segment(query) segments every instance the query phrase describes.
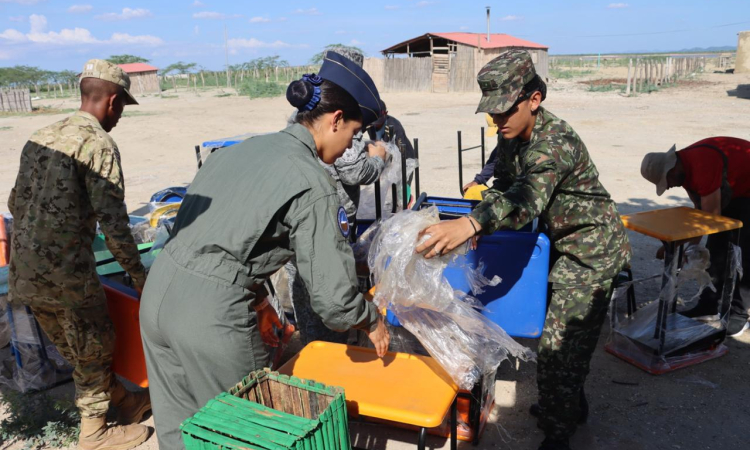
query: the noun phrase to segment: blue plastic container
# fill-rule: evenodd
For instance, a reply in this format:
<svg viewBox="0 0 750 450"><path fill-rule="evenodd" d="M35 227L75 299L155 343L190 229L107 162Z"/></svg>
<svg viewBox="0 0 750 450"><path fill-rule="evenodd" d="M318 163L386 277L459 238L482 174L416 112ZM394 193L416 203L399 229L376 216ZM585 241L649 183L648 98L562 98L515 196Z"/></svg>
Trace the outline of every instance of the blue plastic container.
<svg viewBox="0 0 750 450"><path fill-rule="evenodd" d="M532 232L530 226L521 231L499 231L489 236L481 236L476 250L472 250L445 268L444 275L453 288L470 294L478 298L486 308L482 313L505 330L510 335L516 337L535 338L541 336L546 314L548 278L551 246L548 237L542 233ZM496 275L502 279L501 283L494 287L486 287L484 293L476 295L470 290L468 281L460 267L463 263L476 268L480 261L484 262L485 269L484 276L490 279ZM423 202L423 207L435 205L444 217L467 214L477 202L469 200L429 197ZM400 326L395 316L389 312L388 320L392 325Z"/></svg>

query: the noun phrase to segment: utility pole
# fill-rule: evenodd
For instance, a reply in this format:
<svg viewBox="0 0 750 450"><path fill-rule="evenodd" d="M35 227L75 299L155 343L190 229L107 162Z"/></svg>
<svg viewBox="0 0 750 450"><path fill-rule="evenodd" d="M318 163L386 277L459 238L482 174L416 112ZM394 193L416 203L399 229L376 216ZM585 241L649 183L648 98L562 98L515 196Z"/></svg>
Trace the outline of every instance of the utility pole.
<svg viewBox="0 0 750 450"><path fill-rule="evenodd" d="M487 34L486 39L489 44L490 40L490 6L486 6L487 29Z"/></svg>

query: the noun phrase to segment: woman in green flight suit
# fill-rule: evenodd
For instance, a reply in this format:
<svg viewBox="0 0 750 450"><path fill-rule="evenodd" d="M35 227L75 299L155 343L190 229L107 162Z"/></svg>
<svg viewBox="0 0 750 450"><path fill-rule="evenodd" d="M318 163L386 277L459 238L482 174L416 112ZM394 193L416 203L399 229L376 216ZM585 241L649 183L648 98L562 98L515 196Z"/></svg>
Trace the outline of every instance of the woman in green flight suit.
<svg viewBox="0 0 750 450"><path fill-rule="evenodd" d="M295 123L279 133L256 137L221 151L211 157L196 176L182 204L169 242L154 264L143 293L140 320L156 427L160 448L183 449L178 425L219 393L226 390L250 372L268 365L268 354L260 336L256 311L266 298L262 283L295 254L299 271L311 295L312 308L332 330L361 329L368 334L381 357L386 352L390 338L376 307L358 292L353 256L347 240L350 231L345 211L340 207L334 183L316 159L332 164L350 145L354 134L377 118L379 95L368 74L343 56L328 52L318 75L307 75L289 85L286 98L299 110Z"/></svg>

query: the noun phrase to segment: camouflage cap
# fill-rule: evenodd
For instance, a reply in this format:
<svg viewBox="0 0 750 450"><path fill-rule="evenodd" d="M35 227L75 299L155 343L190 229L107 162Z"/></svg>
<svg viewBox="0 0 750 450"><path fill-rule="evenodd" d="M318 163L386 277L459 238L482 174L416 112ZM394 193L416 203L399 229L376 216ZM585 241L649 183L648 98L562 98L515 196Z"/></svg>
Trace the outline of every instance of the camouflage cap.
<svg viewBox="0 0 750 450"><path fill-rule="evenodd" d="M122 86L126 95L127 103L137 105L138 103L134 97L129 91L131 85L129 75L122 70L119 66L104 60L96 59L91 59L85 63L80 79L89 78L95 78L104 80Z"/></svg>
<svg viewBox="0 0 750 450"><path fill-rule="evenodd" d="M482 93L482 97L475 113L502 114L511 109L517 100L525 85L534 79L536 72L530 54L524 50L514 49L505 52L489 62L482 68L477 76L477 80Z"/></svg>

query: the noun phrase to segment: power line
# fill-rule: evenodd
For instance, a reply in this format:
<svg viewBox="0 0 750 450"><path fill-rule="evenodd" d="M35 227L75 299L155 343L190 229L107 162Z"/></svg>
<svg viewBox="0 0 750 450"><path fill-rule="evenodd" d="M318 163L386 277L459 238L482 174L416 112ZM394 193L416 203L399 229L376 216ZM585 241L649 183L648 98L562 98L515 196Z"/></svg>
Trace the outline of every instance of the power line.
<svg viewBox="0 0 750 450"><path fill-rule="evenodd" d="M648 36L653 35L673 34L706 30L715 28L719 28L739 25L750 24L750 21L744 21L742 22L738 22L709 26L711 27L692 29L681 29L665 31L646 32L638 33L607 34L597 35L559 35L547 36L547 38L595 38L618 37ZM517 35L520 37L529 37L529 35L524 36L522 35Z"/></svg>

